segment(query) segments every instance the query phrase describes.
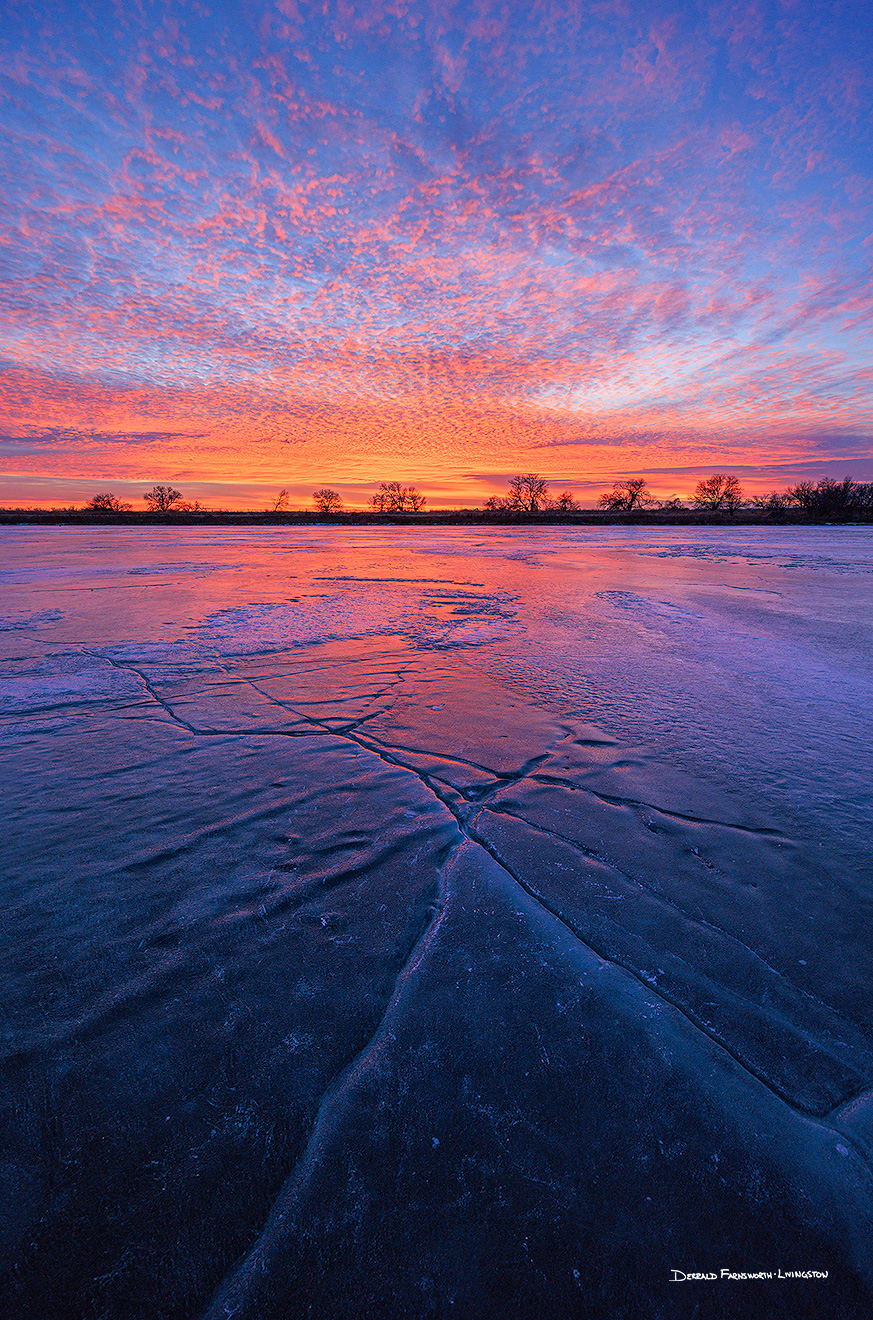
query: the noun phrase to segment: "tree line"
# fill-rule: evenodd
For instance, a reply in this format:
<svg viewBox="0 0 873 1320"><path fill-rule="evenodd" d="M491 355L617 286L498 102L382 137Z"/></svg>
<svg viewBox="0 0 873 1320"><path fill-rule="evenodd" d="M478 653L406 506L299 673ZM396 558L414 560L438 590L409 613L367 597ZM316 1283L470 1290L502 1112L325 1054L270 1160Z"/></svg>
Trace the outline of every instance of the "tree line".
<svg viewBox="0 0 873 1320"><path fill-rule="evenodd" d="M408 512L420 512L425 510L426 499L416 487L403 485L397 481L380 483L379 490L368 500L371 511L383 513ZM344 504L338 492L329 488L323 488L314 492L313 499L315 507L318 511L326 513L336 513L344 511Z"/></svg>
<svg viewBox="0 0 873 1320"><path fill-rule="evenodd" d="M369 501L371 509L378 512L417 512L425 510L426 498L413 486L405 486L396 482L381 482L378 492ZM174 512L185 513L206 511L200 501L184 501L181 492L169 486L156 485L143 496L149 512ZM97 512L117 512L130 511L133 506L120 500L109 491L94 495L84 506L86 510ZM339 493L325 486L313 492L313 501L317 512L336 513L344 511L344 503ZM289 509L290 493L284 487L267 508L265 512L283 512Z"/></svg>
<svg viewBox="0 0 873 1320"><path fill-rule="evenodd" d="M556 497L549 495L549 482L536 473L526 473L512 477L507 495L490 497L485 503L485 509L491 511L544 512L567 512L581 509L572 492L566 489ZM612 489L599 497L598 506L608 512L631 512L657 508L682 509L686 507L678 498L663 502L654 499L643 477L614 482ZM732 476L717 475L699 483L693 499L696 507L711 509L726 508L732 511L739 506L741 494L737 479Z"/></svg>
<svg viewBox="0 0 873 1320"><path fill-rule="evenodd" d="M150 512L198 512L205 511L205 506L198 501L187 501L183 499L182 493L169 486L155 485L151 490L145 493L143 497ZM111 492L95 494L83 508L97 512L119 512L131 510L133 506L116 498Z"/></svg>
<svg viewBox="0 0 873 1320"><path fill-rule="evenodd" d="M774 491L762 496L745 497L737 477L731 474L717 473L698 481L686 505L679 497L660 502L651 493L644 478L634 478L616 482L598 498L598 506L608 512L631 512L647 510L721 512L732 514L743 508L760 510L774 515L798 513L811 519L852 520L867 520L873 517L873 482L858 482L849 477L840 480L826 477L816 482L802 482L781 492ZM548 482L534 472L512 478L507 496L491 498L485 502L485 509L536 512L578 510L580 506L568 490L553 498L548 493Z"/></svg>
<svg viewBox="0 0 873 1320"><path fill-rule="evenodd" d="M823 478L816 483L802 482L783 492L772 492L765 496L753 498L751 505L776 515L796 511L812 519L823 520L868 520L873 518L873 482L857 482L846 476L842 481L831 478Z"/></svg>
<svg viewBox="0 0 873 1320"><path fill-rule="evenodd" d="M598 507L607 512L677 511L692 510L733 514L743 508L756 509L776 516L798 514L811 520L870 520L873 516L873 482L858 482L847 476L842 480L826 477L816 482L803 481L785 490L746 499L736 475L716 473L699 481L685 503L677 497L663 502L653 497L644 478L634 478L618 481L598 498ZM551 496L548 481L536 472L512 476L506 495L489 497L484 503L484 510L526 513L580 511L580 506L569 489ZM373 513L400 513L425 511L426 499L417 488L393 481L381 483L368 504ZM172 486L154 485L143 497L150 512L185 513L206 511L200 501L188 501ZM312 493L315 511L330 514L346 511L339 492L324 486ZM116 513L131 510L132 506L107 492L95 494L84 507L87 511ZM265 512L282 512L289 509L289 491L284 487Z"/></svg>

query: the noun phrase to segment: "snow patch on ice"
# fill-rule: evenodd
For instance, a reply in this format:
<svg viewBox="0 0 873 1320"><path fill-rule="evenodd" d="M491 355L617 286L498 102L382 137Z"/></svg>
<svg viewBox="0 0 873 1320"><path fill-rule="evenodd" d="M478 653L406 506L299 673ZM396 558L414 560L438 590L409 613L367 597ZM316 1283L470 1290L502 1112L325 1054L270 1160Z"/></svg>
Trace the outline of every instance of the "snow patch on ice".
<svg viewBox="0 0 873 1320"><path fill-rule="evenodd" d="M0 632L22 631L49 626L64 617L64 611L56 609L49 609L40 611L28 611L6 616L0 616Z"/></svg>
<svg viewBox="0 0 873 1320"><path fill-rule="evenodd" d="M100 657L78 652L71 652L52 656L15 673L6 684L0 696L0 708L7 713L46 711L57 707L126 699L142 694L142 683L137 676L116 668Z"/></svg>
<svg viewBox="0 0 873 1320"><path fill-rule="evenodd" d="M656 600L641 596L635 593L619 590L607 590L594 593L595 598L605 600L615 607L632 613L643 619L653 619L675 623L703 619L702 614L674 604L668 601Z"/></svg>
<svg viewBox="0 0 873 1320"><path fill-rule="evenodd" d="M289 601L253 603L216 612L191 630L192 639L223 654L257 654L327 641L358 639L370 636L404 636L425 650L487 645L504 637L514 626L515 600L508 592L482 593L437 588L399 592L393 582L380 591L378 583L362 581L363 591L354 591L354 578L350 589L321 595L304 595Z"/></svg>
<svg viewBox="0 0 873 1320"><path fill-rule="evenodd" d="M242 570L249 566L243 563L226 563L222 561L213 564L205 563L199 562L168 562L137 566L126 570L126 576L161 576L169 574L184 573L206 574L216 572L226 572Z"/></svg>

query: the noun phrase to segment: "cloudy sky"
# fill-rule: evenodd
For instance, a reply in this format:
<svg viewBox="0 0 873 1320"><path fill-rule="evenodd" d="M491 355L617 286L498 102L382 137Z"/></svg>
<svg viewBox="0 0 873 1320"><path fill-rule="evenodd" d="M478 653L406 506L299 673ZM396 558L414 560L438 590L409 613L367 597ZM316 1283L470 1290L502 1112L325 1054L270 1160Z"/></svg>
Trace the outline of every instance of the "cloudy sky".
<svg viewBox="0 0 873 1320"><path fill-rule="evenodd" d="M106 488L137 502L152 481L169 481L213 507L259 507L282 485L302 504L314 486L329 484L361 504L380 479L416 482L434 505L475 505L517 471L536 470L588 502L615 477L646 475L660 495L686 494L701 474L730 470L755 491L822 474L873 477L871 162L873 10L865 0L700 1L438 0L379 3L290 0L20 4L10 2L2 42L2 345L0 503L69 504Z"/></svg>

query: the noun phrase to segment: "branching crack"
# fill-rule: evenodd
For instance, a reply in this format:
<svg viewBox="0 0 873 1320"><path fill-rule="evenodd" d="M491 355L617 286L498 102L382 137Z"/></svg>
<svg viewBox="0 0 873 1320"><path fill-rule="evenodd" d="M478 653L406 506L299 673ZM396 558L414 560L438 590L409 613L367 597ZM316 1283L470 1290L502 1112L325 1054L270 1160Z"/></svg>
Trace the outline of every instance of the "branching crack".
<svg viewBox="0 0 873 1320"><path fill-rule="evenodd" d="M791 1097L737 1053L691 1010L648 981L627 961L600 951L585 938L569 919L551 905L507 864L495 848L476 828L476 820L485 808L479 797L474 815L470 818L472 807L465 802L458 803L438 788L437 783L449 788L445 781L407 764L401 757L403 751L422 756L418 748L394 747L377 739L356 736L354 725L338 730L261 690L252 680L244 680L268 699L307 723L315 731L350 742L375 755L386 764L414 775L453 815L463 838L482 849L515 884L569 933L580 944L606 963L620 967L640 985L646 993L658 997L734 1060L736 1064L793 1110L822 1121L826 1116ZM669 811L632 799L603 794L559 777L538 776L532 771L550 755L548 751L525 763L518 771L502 773L474 762L455 757L439 757L495 776L495 782L485 790L492 791L525 778L546 783L564 784L568 788L579 789L611 804L630 805L671 815L686 822L724 826L725 822L713 821ZM156 693L146 678L135 666L122 664L107 657L94 657L105 659L117 669L128 669L139 677L148 693L179 725L195 735L256 737L265 735L295 736L293 731L252 729L240 730L199 729L178 717L170 705ZM762 832L728 823L727 827L757 834ZM421 946L427 934L426 930L415 949ZM577 847L570 839L563 841ZM507 816L515 814L504 809ZM356 1059L362 1059L366 1049ZM330 1103L326 1096L323 1105Z"/></svg>
<svg viewBox="0 0 873 1320"><path fill-rule="evenodd" d="M476 819L486 810L511 817L537 832L556 839L573 849L586 858L600 863L613 871L629 883L638 887L697 927L710 931L722 937L746 951L757 963L785 983L792 991L831 1014L856 1032L858 1025L838 1010L811 992L793 982L779 969L770 964L763 956L728 930L688 910L636 875L625 871L607 856L588 848L558 831L537 823L501 804L486 804L477 813Z"/></svg>
<svg viewBox="0 0 873 1320"><path fill-rule="evenodd" d="M688 823L714 826L733 830L758 836L769 836L782 837L779 830L763 827L745 826L736 822L712 819L700 816L687 814L640 800L623 796L606 794L590 787L559 776L540 774L533 774L530 779L544 784L562 786L574 791L581 791L612 805L630 806L655 812L661 815Z"/></svg>
<svg viewBox="0 0 873 1320"><path fill-rule="evenodd" d="M614 954L603 952L582 935L573 922L552 906L517 873L477 831L474 823L469 823L467 830L472 841L479 844L519 887L558 922L581 944L606 963L620 967L647 991L669 1005L699 1031L731 1057L746 1072L793 1110L823 1121L827 1114L804 1105L786 1093L766 1076L739 1055L689 1008L646 980L631 964Z"/></svg>
<svg viewBox="0 0 873 1320"><path fill-rule="evenodd" d="M463 835L451 845L443 857L438 873L437 892L430 906L431 915L396 975L391 995L372 1034L357 1053L334 1078L324 1093L315 1114L307 1144L278 1194L267 1219L253 1243L228 1272L215 1290L202 1315L202 1320L208 1320L227 1285L232 1283L247 1259L257 1255L274 1219L281 1213L280 1206L299 1194L307 1179L317 1165L325 1131L330 1125L346 1094L365 1070L368 1061L385 1038L391 1038L388 1024L402 996L409 978L422 963L443 921L448 897L447 873L452 857L468 841Z"/></svg>

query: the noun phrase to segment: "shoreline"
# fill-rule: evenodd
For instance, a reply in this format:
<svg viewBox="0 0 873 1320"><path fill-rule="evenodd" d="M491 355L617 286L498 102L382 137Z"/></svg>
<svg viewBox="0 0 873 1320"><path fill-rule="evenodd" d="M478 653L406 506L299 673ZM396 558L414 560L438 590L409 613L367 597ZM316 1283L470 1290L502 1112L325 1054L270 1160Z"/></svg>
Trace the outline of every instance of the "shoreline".
<svg viewBox="0 0 873 1320"><path fill-rule="evenodd" d="M817 519L790 513L775 515L755 510L742 511L735 514L691 511L645 511L621 514L586 510L571 512L486 512L479 510L453 510L412 513L379 513L357 511L329 514L306 511L285 512L208 510L188 513L133 511L99 513L88 511L0 509L0 525L127 526L359 526L363 525L382 526L662 526L678 527L699 526L868 526L873 519Z"/></svg>

